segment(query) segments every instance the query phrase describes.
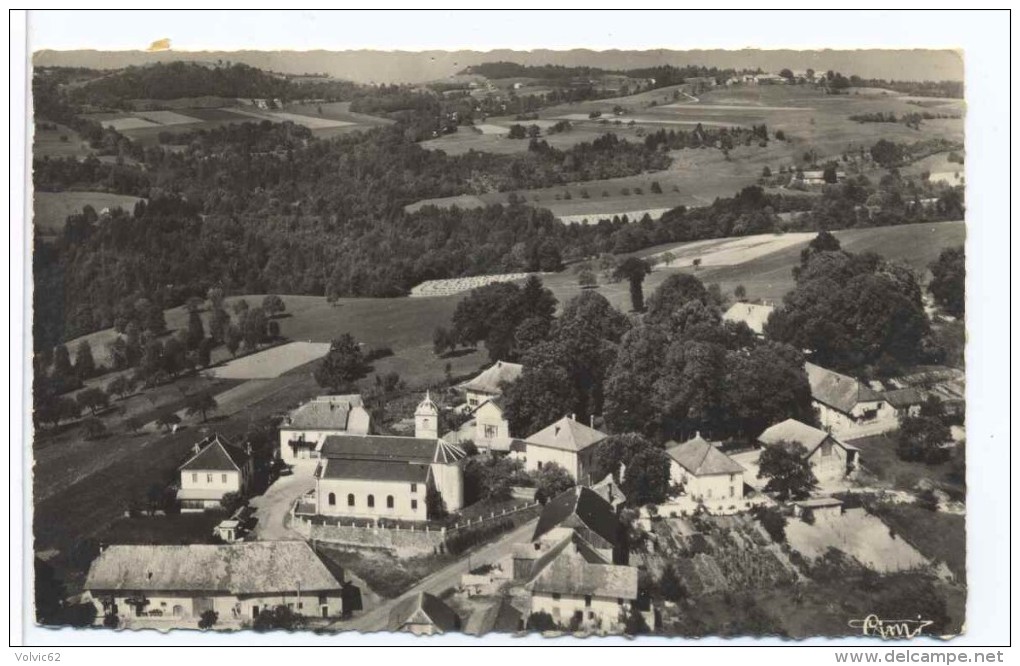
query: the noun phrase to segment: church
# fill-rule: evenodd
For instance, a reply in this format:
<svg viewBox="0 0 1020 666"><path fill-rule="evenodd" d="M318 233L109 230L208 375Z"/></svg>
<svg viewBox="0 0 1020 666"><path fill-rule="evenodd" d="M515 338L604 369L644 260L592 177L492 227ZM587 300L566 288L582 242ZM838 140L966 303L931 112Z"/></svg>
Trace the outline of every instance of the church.
<svg viewBox="0 0 1020 666"><path fill-rule="evenodd" d="M347 433L328 435L320 445L318 466L315 471L315 506L318 515L370 519L386 518L395 520L424 521L435 517L441 508L453 513L463 507L463 464L466 454L460 447L439 438L439 409L428 393L415 410L415 433L414 437Z"/></svg>

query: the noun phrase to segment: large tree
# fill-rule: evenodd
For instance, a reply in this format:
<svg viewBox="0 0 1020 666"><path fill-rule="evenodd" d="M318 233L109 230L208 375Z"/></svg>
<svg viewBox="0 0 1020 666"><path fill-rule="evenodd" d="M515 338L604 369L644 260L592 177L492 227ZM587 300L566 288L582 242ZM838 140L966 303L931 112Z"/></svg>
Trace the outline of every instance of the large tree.
<svg viewBox="0 0 1020 666"><path fill-rule="evenodd" d="M670 487L670 459L664 450L660 448L646 447L635 454L626 466L623 476L621 486L629 501L632 505L660 504L666 500Z"/></svg>
<svg viewBox="0 0 1020 666"><path fill-rule="evenodd" d="M948 459L950 452L944 447L952 440L950 429L938 415L923 414L915 417L909 416L901 419L900 426L897 436L897 453L903 460L933 464L941 463Z"/></svg>
<svg viewBox="0 0 1020 666"><path fill-rule="evenodd" d="M364 376L366 369L366 363L359 345L349 333L345 333L332 341L330 350L313 373L319 385L330 389L338 393L350 387L353 382Z"/></svg>
<svg viewBox="0 0 1020 666"><path fill-rule="evenodd" d="M644 308L644 299L642 286L646 275L652 271L647 261L636 257L629 257L619 264L614 271L614 277L619 280L624 279L628 280L632 307L635 312L642 312Z"/></svg>
<svg viewBox="0 0 1020 666"><path fill-rule="evenodd" d="M640 432L653 437L658 431L658 413L650 397L653 385L660 372L663 357L669 343L666 329L657 326L640 325L628 332L623 338L614 363L605 382L605 397L604 414L607 426L614 432Z"/></svg>
<svg viewBox="0 0 1020 666"><path fill-rule="evenodd" d="M555 463L548 463L532 474L536 490L535 499L543 504L566 490L575 486L575 481L566 469Z"/></svg>
<svg viewBox="0 0 1020 666"><path fill-rule="evenodd" d="M189 416L195 416L201 414L202 422L206 421L208 412L216 410L219 406L215 398L210 393L202 392L193 394L186 399L185 403L186 414Z"/></svg>
<svg viewBox="0 0 1020 666"><path fill-rule="evenodd" d="M474 289L458 304L453 316L453 331L460 344L473 345L481 341L485 343L491 361L517 359L518 352L515 335L517 328L526 320L536 318L550 320L555 310L556 301L549 290L543 287L539 278L532 276L527 280L523 289L512 283L496 283Z"/></svg>
<svg viewBox="0 0 1020 666"><path fill-rule="evenodd" d="M794 442L777 442L766 447L760 454L758 478L768 480L764 489L769 492L776 492L780 501L805 499L818 484L807 459L807 451L802 444Z"/></svg>
<svg viewBox="0 0 1020 666"><path fill-rule="evenodd" d="M936 303L952 316L961 318L965 315L966 296L965 292L966 272L966 264L964 250L962 246L944 249L937 260L930 264L929 268L932 274L932 278L928 288Z"/></svg>
<svg viewBox="0 0 1020 666"><path fill-rule="evenodd" d="M744 351L730 352L727 357L726 385L727 414L734 431L750 440L771 424L790 418L813 424L815 416L811 400L811 389L804 367L804 359L798 351L787 345L769 342Z"/></svg>
<svg viewBox="0 0 1020 666"><path fill-rule="evenodd" d="M91 346L87 340L83 340L77 345L76 350L74 370L75 374L82 380L92 377L96 372L96 365L93 356Z"/></svg>
<svg viewBox="0 0 1020 666"><path fill-rule="evenodd" d="M685 273L676 273L665 279L652 294L648 301L648 310L645 318L648 323L660 323L668 320L674 311L690 301L698 300L705 304L711 302L708 293L703 283L695 277Z"/></svg>
<svg viewBox="0 0 1020 666"><path fill-rule="evenodd" d="M504 389L502 400L511 433L517 437L527 437L562 417L579 400L576 387L567 370L559 366L550 364L539 366L526 365L521 375Z"/></svg>

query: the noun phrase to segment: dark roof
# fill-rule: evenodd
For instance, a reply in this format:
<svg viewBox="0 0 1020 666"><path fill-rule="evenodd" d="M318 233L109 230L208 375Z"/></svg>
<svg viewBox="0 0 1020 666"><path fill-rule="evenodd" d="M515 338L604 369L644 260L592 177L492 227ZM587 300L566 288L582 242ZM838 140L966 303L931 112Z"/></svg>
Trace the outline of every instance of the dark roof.
<svg viewBox="0 0 1020 666"><path fill-rule="evenodd" d="M566 522L576 520L614 546L618 543L620 524L611 504L591 489L579 485L564 492L547 502L539 518L532 540L536 541L556 527Z"/></svg>
<svg viewBox="0 0 1020 666"><path fill-rule="evenodd" d="M430 468L428 464L399 461L356 460L334 459L324 459L319 474L319 478L326 479L349 479L402 482L419 482L423 483L427 480Z"/></svg>
<svg viewBox="0 0 1020 666"><path fill-rule="evenodd" d="M244 451L218 434L215 434L199 443L203 448L179 468L182 471L240 471L248 461L249 457Z"/></svg>
<svg viewBox="0 0 1020 666"><path fill-rule="evenodd" d="M813 399L835 409L848 414L856 404L860 402L882 400L882 395L856 379L808 362L804 366L809 382Z"/></svg>
<svg viewBox="0 0 1020 666"><path fill-rule="evenodd" d="M927 396L924 390L914 387L903 388L886 391L883 396L889 404L898 409L922 404L925 400Z"/></svg>
<svg viewBox="0 0 1020 666"><path fill-rule="evenodd" d="M523 613L513 606L509 597L501 597L498 601L483 611L484 615L477 628L476 635L480 636L490 632L503 633L516 633L520 631Z"/></svg>
<svg viewBox="0 0 1020 666"><path fill-rule="evenodd" d="M670 458L675 461L695 476L701 476L742 473L745 469L731 458L710 443L699 436L684 443L678 444L672 442L668 443L666 451Z"/></svg>
<svg viewBox="0 0 1020 666"><path fill-rule="evenodd" d="M434 595L425 592L421 592L416 595L401 600L391 611L387 627L388 631L398 631L408 624L429 624L437 628L440 632L455 631L460 628L460 618L447 604Z"/></svg>
<svg viewBox="0 0 1020 666"><path fill-rule="evenodd" d="M148 592L174 591L240 594L268 594L297 591L336 590L342 588L342 574L338 578L305 541L251 541L228 545L114 545L104 549L90 567L84 588L91 591L109 591L118 590Z"/></svg>
<svg viewBox="0 0 1020 666"><path fill-rule="evenodd" d="M344 434L327 436L320 449L320 458L333 458L431 463L435 462L444 463L456 462L466 456L463 450L457 446L441 440L425 438Z"/></svg>
<svg viewBox="0 0 1020 666"><path fill-rule="evenodd" d="M537 577L531 585L534 592L554 593L634 600L638 594L638 568L629 566L591 563L573 553L565 551L549 564Z"/></svg>

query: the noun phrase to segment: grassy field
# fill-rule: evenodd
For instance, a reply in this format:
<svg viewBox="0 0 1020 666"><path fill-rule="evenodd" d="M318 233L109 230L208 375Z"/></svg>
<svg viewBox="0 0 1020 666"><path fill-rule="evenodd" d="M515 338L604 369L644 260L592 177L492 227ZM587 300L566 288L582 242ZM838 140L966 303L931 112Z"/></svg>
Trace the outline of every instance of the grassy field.
<svg viewBox="0 0 1020 666"><path fill-rule="evenodd" d="M106 208L120 207L130 212L140 198L103 192L77 191L55 192L35 192L34 199L33 224L46 235L57 235L62 234L66 218L71 214L80 213L85 205L91 205L97 213Z"/></svg>
<svg viewBox="0 0 1020 666"><path fill-rule="evenodd" d="M33 158L51 157L50 158L84 157L92 152L88 145L76 132L65 126L46 123L50 125L54 125L54 129L45 129L36 124L34 129L33 146Z"/></svg>
<svg viewBox="0 0 1020 666"><path fill-rule="evenodd" d="M896 441L885 434L853 440L853 444L860 449L864 467L881 481L887 483L895 489L908 491L915 490L919 482L927 481L945 489L954 497L967 495L965 485L952 475L952 466L949 462L933 465L917 462L910 462L900 459L896 452Z"/></svg>
<svg viewBox="0 0 1020 666"><path fill-rule="evenodd" d="M966 516L941 512L933 512L915 505L900 503L883 503L871 508L891 529L911 543L917 550L930 559L945 562L954 575L961 581L966 581Z"/></svg>

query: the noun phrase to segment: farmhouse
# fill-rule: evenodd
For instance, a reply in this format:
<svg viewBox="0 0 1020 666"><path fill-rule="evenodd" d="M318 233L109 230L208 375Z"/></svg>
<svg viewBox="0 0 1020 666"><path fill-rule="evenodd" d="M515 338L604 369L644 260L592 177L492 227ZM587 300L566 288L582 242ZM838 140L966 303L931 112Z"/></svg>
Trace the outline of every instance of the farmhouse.
<svg viewBox="0 0 1020 666"><path fill-rule="evenodd" d="M712 444L702 438L700 434L685 443L668 442L666 452L670 459L670 479L672 483L680 485L686 497L693 501L707 505L733 504L742 500L744 495L744 468Z"/></svg>
<svg viewBox="0 0 1020 666"><path fill-rule="evenodd" d="M773 306L766 304L758 304L739 302L732 305L723 316L723 320L736 323L745 323L758 337L763 336L764 332L764 325L774 310Z"/></svg>
<svg viewBox="0 0 1020 666"><path fill-rule="evenodd" d="M831 434L793 419L788 419L765 430L758 439L761 444L767 446L785 442L799 443L807 450L806 457L816 478L821 482L839 481L854 474L860 465L859 456L860 450L856 447L839 441Z"/></svg>
<svg viewBox="0 0 1020 666"><path fill-rule="evenodd" d="M593 490L582 486L575 486L547 502L543 509L532 537L533 550L542 550L533 545L556 543L573 533L590 550L597 554L604 562L617 563L626 563L627 555L623 529L612 505Z"/></svg>
<svg viewBox="0 0 1020 666"><path fill-rule="evenodd" d="M849 438L878 434L896 429L898 425L896 410L891 407L881 394L856 379L808 362L805 367L811 389L813 406L817 410L822 427L836 435Z"/></svg>
<svg viewBox="0 0 1020 666"><path fill-rule="evenodd" d="M509 383L517 380L523 371L523 366L519 364L498 361L472 379L459 385L458 389L464 392L468 409L476 409L486 401L502 395L502 387L504 383Z"/></svg>
<svg viewBox="0 0 1020 666"><path fill-rule="evenodd" d="M197 618L208 609L217 612L221 623L240 623L253 621L263 609L284 605L303 615L327 618L340 616L343 611L343 573L326 565L305 541L270 541L219 545L116 545L105 548L91 566L84 585L87 597L97 606L99 622L107 614L119 615L127 625L136 617L166 622L170 625L194 627Z"/></svg>
<svg viewBox="0 0 1020 666"><path fill-rule="evenodd" d="M546 612L558 623L571 629L599 633L620 632L632 605L636 603L638 594L638 571L636 567L595 562L568 546L546 566L528 586L531 592L531 613Z"/></svg>
<svg viewBox="0 0 1020 666"><path fill-rule="evenodd" d="M293 464L302 461L319 458L319 448L327 436L345 433L365 435L369 433L371 428L371 416L365 408L361 396L355 395L330 395L317 397L292 411L279 430L280 444L280 457L283 462Z"/></svg>
<svg viewBox="0 0 1020 666"><path fill-rule="evenodd" d="M810 186L821 186L827 184L825 177L825 172L821 170L802 171L802 184ZM837 171L835 175L836 177L836 182L842 182L846 177L845 171Z"/></svg>
<svg viewBox="0 0 1020 666"><path fill-rule="evenodd" d="M387 626L388 631L408 632L417 635L427 635L440 634L459 630L461 626L460 618L447 604L434 595L425 592L421 592L415 596L404 599L392 609Z"/></svg>
<svg viewBox="0 0 1020 666"><path fill-rule="evenodd" d="M215 434L194 445L194 455L179 468L180 478L180 488L177 495L182 511L197 511L220 508L222 497L228 493L246 494L252 479L253 465L249 452L230 442L219 434Z"/></svg>
<svg viewBox="0 0 1020 666"><path fill-rule="evenodd" d="M436 491L449 511L457 511L463 507L463 477L462 462L466 455L462 448L437 438L438 408L427 394L416 410L416 437L344 434L327 436L320 448L320 460L315 472L316 486L315 499L316 513L327 516L342 516L358 518L386 518L421 521L429 519L429 493Z"/></svg>
<svg viewBox="0 0 1020 666"><path fill-rule="evenodd" d="M561 419L526 439L526 456L525 467L528 472L541 470L544 465L555 463L564 468L578 484L587 485L591 483L591 475L596 444L608 436L603 433L578 422L571 416Z"/></svg>

